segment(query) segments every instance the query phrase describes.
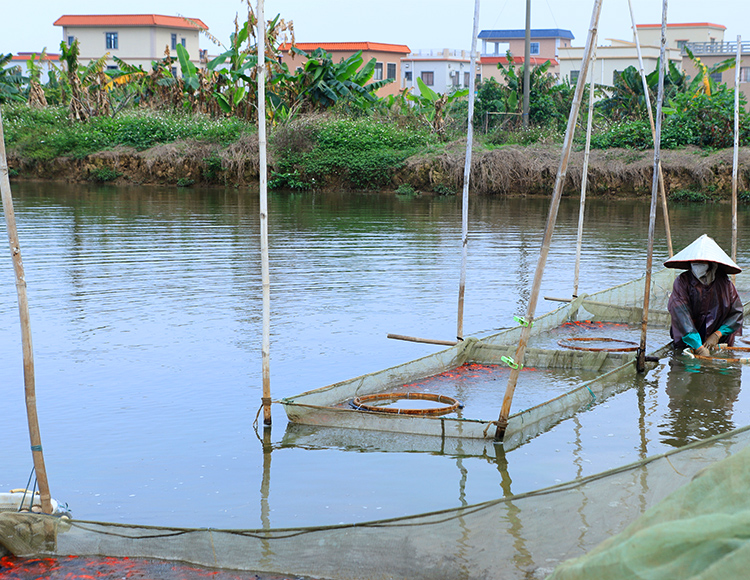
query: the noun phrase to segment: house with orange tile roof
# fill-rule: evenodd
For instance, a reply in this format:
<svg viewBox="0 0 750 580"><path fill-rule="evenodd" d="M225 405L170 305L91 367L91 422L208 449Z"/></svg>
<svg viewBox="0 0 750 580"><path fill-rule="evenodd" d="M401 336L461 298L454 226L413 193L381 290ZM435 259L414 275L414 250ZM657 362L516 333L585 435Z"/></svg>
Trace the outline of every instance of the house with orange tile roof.
<svg viewBox="0 0 750 580"><path fill-rule="evenodd" d="M113 59L115 56L132 65L141 66L146 70L151 71L151 62L163 59L166 54L176 57L177 43L185 46L194 64L200 67L201 59L205 59L205 52L200 50L199 38L200 32L209 29L200 19L152 14L110 14L108 15L63 15L55 21L53 25L62 27L63 42L70 45L76 38L79 42L80 55L79 59L83 64L107 55L107 68L116 69L117 65ZM179 63L175 62L172 73L178 73Z"/></svg>
<svg viewBox="0 0 750 580"><path fill-rule="evenodd" d="M300 42L295 44L297 48L308 53L318 48L322 48L330 54L334 62L339 62L349 57L358 51L362 51L363 64L375 58L375 72L371 80L393 79L393 82L376 91L376 95L380 97L397 94L401 88L401 59L411 52L408 46L404 45L372 42L325 42L321 43L309 42ZM279 47L282 62L287 64L291 72L304 65L305 60L302 56L289 53L290 45L286 43Z"/></svg>
<svg viewBox="0 0 750 580"><path fill-rule="evenodd" d="M401 59L401 89L408 89L412 94L419 95L420 91L417 78L421 78L426 85L436 92L442 94L469 87L470 75L470 51L444 48L442 49L420 49ZM479 63L475 63L475 74L479 75Z"/></svg>

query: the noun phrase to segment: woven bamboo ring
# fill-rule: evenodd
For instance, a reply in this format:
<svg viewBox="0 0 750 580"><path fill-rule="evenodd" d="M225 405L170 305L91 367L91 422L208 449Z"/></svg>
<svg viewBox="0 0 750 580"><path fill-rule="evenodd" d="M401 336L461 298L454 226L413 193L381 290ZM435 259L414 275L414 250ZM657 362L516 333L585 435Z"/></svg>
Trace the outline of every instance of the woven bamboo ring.
<svg viewBox="0 0 750 580"><path fill-rule="evenodd" d="M444 395L428 393L410 392L402 392L398 393L393 392L389 393L384 393L360 396L355 398L350 402L350 406L356 410L362 410L385 413L413 415L441 415L453 412L461 406L460 402L454 398ZM416 399L433 401L444 404L446 406L423 409L404 409L396 407L385 407L368 404L377 401L391 400L395 401L402 399Z"/></svg>
<svg viewBox="0 0 750 580"><path fill-rule="evenodd" d="M577 350L597 352L603 351L608 352L629 352L636 351L639 347L638 343L619 339L609 338L593 338L571 337L559 340L558 344L563 347L568 349ZM574 344L570 344L570 342L597 342L618 343L625 346L618 346L609 348L605 347L599 348L583 346L578 346Z"/></svg>

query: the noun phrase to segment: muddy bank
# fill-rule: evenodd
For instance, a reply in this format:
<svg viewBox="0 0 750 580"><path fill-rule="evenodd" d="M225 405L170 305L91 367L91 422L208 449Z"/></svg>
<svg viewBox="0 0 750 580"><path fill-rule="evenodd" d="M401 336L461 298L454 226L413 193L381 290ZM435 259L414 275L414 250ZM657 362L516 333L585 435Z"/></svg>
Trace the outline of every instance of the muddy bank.
<svg viewBox="0 0 750 580"><path fill-rule="evenodd" d="M61 158L48 161L36 161L20 158L11 151L8 158L11 177L15 179L41 179L74 182L110 182L118 184L254 186L257 182L259 169L257 136L226 147L190 142L178 142L143 151L123 147L90 155L81 159ZM561 148L558 144L526 147L512 146L473 152L471 191L481 195L533 195L550 193L559 165ZM690 148L661 153L667 192L688 191L704 192L719 198L731 197L732 181L732 150L712 152ZM629 197L647 196L651 193L653 152L618 149L591 151L587 195ZM405 183L422 192L453 193L461 191L464 167L463 146L456 145L443 153L410 157L390 177L393 190ZM564 191L568 195L580 193L583 151L571 153ZM750 190L750 151L742 148L739 156L738 187L740 192ZM326 189L347 189L346 170L325 177L318 186ZM269 172L271 177L278 162L271 154Z"/></svg>
<svg viewBox="0 0 750 580"><path fill-rule="evenodd" d="M482 195L550 194L560 162L561 146L551 146L509 147L472 153L471 190ZM621 149L591 150L586 195L599 196L650 196L652 185L653 152ZM667 192L687 190L705 192L717 197L730 197L732 189L732 149L709 153L695 148L675 151L662 151L661 159ZM461 187L464 168L464 153L446 153L432 158L412 157L394 177L396 183L408 183L417 189L433 190L441 185L458 191ZM578 151L571 154L563 193L570 195L580 193L584 152ZM741 148L739 158L738 191L746 191L750 186L750 151Z"/></svg>

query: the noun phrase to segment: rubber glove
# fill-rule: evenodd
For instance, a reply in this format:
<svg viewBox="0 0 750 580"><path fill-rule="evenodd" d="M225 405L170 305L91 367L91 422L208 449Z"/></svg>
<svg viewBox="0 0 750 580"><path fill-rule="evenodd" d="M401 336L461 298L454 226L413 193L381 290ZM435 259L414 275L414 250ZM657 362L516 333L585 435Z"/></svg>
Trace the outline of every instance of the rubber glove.
<svg viewBox="0 0 750 580"><path fill-rule="evenodd" d="M708 349L715 347L718 343L723 333L717 330L708 337L702 346Z"/></svg>
<svg viewBox="0 0 750 580"><path fill-rule="evenodd" d="M693 353L699 356L709 357L710 356L710 352L708 348L704 345L696 349L693 349Z"/></svg>

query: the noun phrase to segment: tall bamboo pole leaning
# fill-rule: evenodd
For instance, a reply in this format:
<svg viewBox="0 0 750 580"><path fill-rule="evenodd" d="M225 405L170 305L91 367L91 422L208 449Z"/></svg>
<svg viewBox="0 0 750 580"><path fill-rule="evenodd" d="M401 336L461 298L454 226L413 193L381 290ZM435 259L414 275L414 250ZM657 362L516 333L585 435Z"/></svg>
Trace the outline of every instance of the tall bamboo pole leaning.
<svg viewBox="0 0 750 580"><path fill-rule="evenodd" d="M652 138L655 142L656 136L656 132L654 118L650 98L650 93L644 68L640 44L634 17L631 0L628 0L632 28L636 46L639 65L639 70L643 88L645 100L651 128ZM661 163L659 163L658 171L659 183L664 221L669 257L673 257L673 250L666 192L662 168Z"/></svg>
<svg viewBox="0 0 750 580"><path fill-rule="evenodd" d="M476 64L476 44L478 33L480 0L475 0L472 39L470 59L469 94L468 113L467 138L464 173L462 197L462 258L458 300L457 323L457 340L463 340L463 319L467 261L468 255L468 221L469 199L469 187L473 140L473 121L475 94Z"/></svg>
<svg viewBox="0 0 750 580"><path fill-rule="evenodd" d="M0 189L11 253L15 273L21 329L26 409L33 463L39 487L42 511L47 514L52 514L51 497L43 454L36 402L34 361L29 309L25 277L15 219L5 147L2 116L0 112Z"/></svg>
<svg viewBox="0 0 750 580"><path fill-rule="evenodd" d="M738 161L739 139L739 104L741 57L741 36L737 35L737 47L735 69L734 135L733 158L732 181L732 244L731 248L732 258L736 263L737 255L737 209L738 201L737 197L738 185Z"/></svg>
<svg viewBox="0 0 750 580"><path fill-rule="evenodd" d="M585 150L582 170L580 203L579 208L579 216L577 236L576 256L574 274L574 279L573 298L577 297L578 291L581 252L582 248L582 239L586 197L588 167L589 163L593 113L594 93L594 72L596 61L596 51L595 48L592 54L591 67L591 77L589 85L589 98ZM594 46L596 48L597 38L594 38Z"/></svg>
<svg viewBox="0 0 750 580"><path fill-rule="evenodd" d="M648 312L650 301L650 296L656 210L658 190L658 171L660 163L660 147L663 99L664 95L664 80L666 65L665 55L666 51L667 5L667 0L663 0L659 70L656 119L654 143L654 153L652 189L649 224L647 258L640 344L636 361L637 372L645 372L646 343L648 316Z"/></svg>
<svg viewBox="0 0 750 580"><path fill-rule="evenodd" d="M590 27L583 55L581 69L574 95L565 135L560 162L556 178L542 245L536 269L524 324L509 378L501 410L496 426L495 439L499 441L504 438L512 400L533 322L541 284L542 277L548 254L552 235L559 207L577 120L597 31L602 0L595 0L592 15Z"/></svg>
<svg viewBox="0 0 750 580"><path fill-rule="evenodd" d="M260 205L261 261L262 285L262 327L262 398L264 425L270 426L272 422L271 409L270 374L270 285L268 239L267 173L267 159L265 91L265 52L266 30L264 14L264 0L257 0L257 26L258 34L257 47L258 53L257 60L258 72L257 76L258 94L259 165Z"/></svg>

